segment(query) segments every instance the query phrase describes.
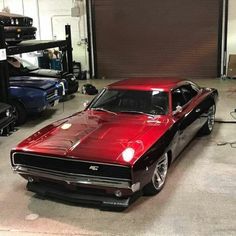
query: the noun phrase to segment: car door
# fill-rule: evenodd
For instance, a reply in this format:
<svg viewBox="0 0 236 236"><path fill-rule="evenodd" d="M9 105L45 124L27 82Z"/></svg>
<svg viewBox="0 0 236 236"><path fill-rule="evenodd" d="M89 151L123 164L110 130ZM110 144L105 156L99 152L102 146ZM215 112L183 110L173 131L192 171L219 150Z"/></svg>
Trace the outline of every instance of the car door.
<svg viewBox="0 0 236 236"><path fill-rule="evenodd" d="M191 84L187 84L183 86L182 85L181 89L186 102L185 109L187 113L185 117L185 124L190 127L188 127L185 133L186 133L186 138L185 138L187 143L194 137L200 128L201 124L200 119L201 110L202 111L200 102L199 97L199 91L194 90Z"/></svg>
<svg viewBox="0 0 236 236"><path fill-rule="evenodd" d="M189 90L187 85L186 85L178 87L171 92L172 106L173 117L175 121L175 126L177 130L177 133L175 143L174 151L177 156L194 136L198 130L199 128L200 123L199 114L198 115L199 111L197 104L196 105L197 101L198 92L192 94Z"/></svg>

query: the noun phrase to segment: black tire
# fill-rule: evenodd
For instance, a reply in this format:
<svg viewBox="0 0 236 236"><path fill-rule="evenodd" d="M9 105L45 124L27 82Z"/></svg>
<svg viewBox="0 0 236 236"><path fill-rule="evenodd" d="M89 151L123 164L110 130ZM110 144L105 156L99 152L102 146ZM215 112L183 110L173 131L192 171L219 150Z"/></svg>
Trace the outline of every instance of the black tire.
<svg viewBox="0 0 236 236"><path fill-rule="evenodd" d="M166 179L168 170L168 155L166 152L160 159L157 163L154 170L151 181L143 188L143 191L144 195L149 196L155 195L160 192L163 188L165 184Z"/></svg>
<svg viewBox="0 0 236 236"><path fill-rule="evenodd" d="M78 91L79 85L77 84L73 84L75 85L69 85L68 91L67 94L70 95L76 93Z"/></svg>
<svg viewBox="0 0 236 236"><path fill-rule="evenodd" d="M205 135L209 135L212 131L214 126L215 120L215 116L216 108L214 103L209 109L208 111L207 120L206 122L203 126L199 132L199 134L200 136Z"/></svg>
<svg viewBox="0 0 236 236"><path fill-rule="evenodd" d="M11 102L10 102L14 109L14 113L16 117L16 125L21 125L25 123L27 119L27 114L26 110L23 105L19 102L15 101Z"/></svg>

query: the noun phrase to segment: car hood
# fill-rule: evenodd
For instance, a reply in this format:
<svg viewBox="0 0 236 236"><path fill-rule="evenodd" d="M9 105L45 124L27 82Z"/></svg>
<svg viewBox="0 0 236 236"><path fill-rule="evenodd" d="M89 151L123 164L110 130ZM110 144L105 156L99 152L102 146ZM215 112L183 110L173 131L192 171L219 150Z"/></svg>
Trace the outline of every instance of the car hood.
<svg viewBox="0 0 236 236"><path fill-rule="evenodd" d="M56 83L56 81L54 80L48 80L44 78L45 79L35 77L25 76L21 76L17 77L18 76L14 77L10 77L9 83L10 81L10 86L25 87L36 88L44 90L46 90L55 85Z"/></svg>
<svg viewBox="0 0 236 236"><path fill-rule="evenodd" d="M38 70L29 71L28 73L31 75L33 75L41 77L50 77L57 78L61 78L61 72L56 70L44 69L36 69Z"/></svg>
<svg viewBox="0 0 236 236"><path fill-rule="evenodd" d="M54 123L28 138L17 146L16 150L20 151L35 152L33 153L73 158L88 161L122 164L128 165L128 163L124 161L121 154L127 148L132 147L135 151L135 155L129 164L134 164L136 160L152 146L156 141L168 128L170 123L167 118L151 118L144 115L128 115L122 114L116 115L95 111L84 111L61 121Z"/></svg>

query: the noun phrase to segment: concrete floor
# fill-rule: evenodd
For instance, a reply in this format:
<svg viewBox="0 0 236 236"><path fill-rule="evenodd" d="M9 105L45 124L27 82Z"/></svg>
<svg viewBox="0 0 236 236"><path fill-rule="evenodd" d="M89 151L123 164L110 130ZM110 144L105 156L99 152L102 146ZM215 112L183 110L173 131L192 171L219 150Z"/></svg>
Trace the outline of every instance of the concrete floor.
<svg viewBox="0 0 236 236"><path fill-rule="evenodd" d="M57 108L50 110L39 117L35 117L10 136L0 138L0 176L1 180L0 203L0 236L11 235L104 235L236 235L236 150L227 145L218 147L216 143L227 141L236 141L236 124L216 124L213 133L207 137L195 138L169 170L167 182L162 192L153 197L141 197L129 208L123 212L115 212L101 211L95 207L88 207L73 205L56 201L39 199L25 189L26 181L19 176L12 173L9 158L10 149L23 139L47 124L83 108L83 102L93 97L77 93L72 100L65 102L63 111L63 104L59 104ZM211 79L207 80L196 80L201 85L219 88L220 98L217 109L216 119L233 120L229 112L236 108L236 80L226 80ZM91 82L100 88L112 80L97 80Z"/></svg>

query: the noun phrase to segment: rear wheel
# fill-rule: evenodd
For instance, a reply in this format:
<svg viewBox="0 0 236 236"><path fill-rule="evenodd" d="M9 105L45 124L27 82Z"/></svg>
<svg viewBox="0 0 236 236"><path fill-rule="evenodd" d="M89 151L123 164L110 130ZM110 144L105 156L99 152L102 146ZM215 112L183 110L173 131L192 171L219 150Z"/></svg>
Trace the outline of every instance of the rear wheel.
<svg viewBox="0 0 236 236"><path fill-rule="evenodd" d="M200 131L200 134L203 135L207 135L211 133L213 129L215 121L215 115L216 109L215 104L211 106L208 111L207 120L206 122Z"/></svg>
<svg viewBox="0 0 236 236"><path fill-rule="evenodd" d="M151 182L144 187L143 191L145 195L154 195L161 191L164 186L167 175L168 169L168 156L166 152L161 159L157 162L155 169L152 176Z"/></svg>

